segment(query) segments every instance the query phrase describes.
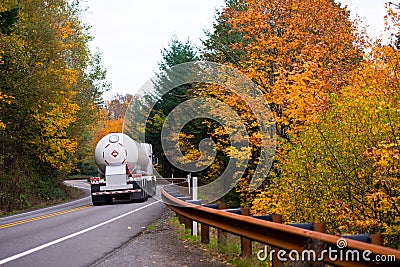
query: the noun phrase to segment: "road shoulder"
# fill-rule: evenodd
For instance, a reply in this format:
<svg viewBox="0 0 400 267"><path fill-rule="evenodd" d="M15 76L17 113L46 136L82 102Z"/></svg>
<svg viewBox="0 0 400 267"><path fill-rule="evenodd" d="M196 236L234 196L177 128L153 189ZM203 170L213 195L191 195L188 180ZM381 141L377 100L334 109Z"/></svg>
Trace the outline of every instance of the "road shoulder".
<svg viewBox="0 0 400 267"><path fill-rule="evenodd" d="M155 267L162 266L170 267L183 266L192 267L190 266L202 267L220 267L228 265L218 262L205 251L179 239L178 234L168 225L168 219L174 214L166 207L160 218L155 221L152 225L151 230L149 228L145 230L138 236L132 239L120 248L101 259L92 265L97 267L108 266L150 266Z"/></svg>

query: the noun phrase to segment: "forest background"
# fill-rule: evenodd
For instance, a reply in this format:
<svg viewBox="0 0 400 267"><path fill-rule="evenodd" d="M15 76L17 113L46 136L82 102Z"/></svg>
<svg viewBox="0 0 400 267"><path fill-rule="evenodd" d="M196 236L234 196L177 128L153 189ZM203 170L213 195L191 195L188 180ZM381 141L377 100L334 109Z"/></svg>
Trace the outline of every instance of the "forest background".
<svg viewBox="0 0 400 267"><path fill-rule="evenodd" d="M154 92L144 97L158 101L146 127L150 134L147 141L152 143L161 160L159 170L163 176L184 175L167 162L162 150L158 147L160 127L173 107L193 97L204 96L215 98L225 103L238 113L246 126L250 143L248 154L249 163L233 191L226 196L228 203L249 207L253 213L278 213L283 215L285 221L326 221L330 233L350 233L369 232L384 234L386 245L397 247L400 243L400 88L399 80L400 18L399 5L387 4L386 31L394 33L385 40L371 40L357 23L350 20L348 10L331 0L283 1L230 0L222 10L216 14L216 21L203 43L204 49L198 52L189 41L181 42L175 38L163 49ZM88 28L80 19L81 13L78 3L61 0L42 1L24 0L5 0L0 5L0 208L2 213L31 207L43 203L67 198L66 187L62 184L65 176L72 173L89 174L96 171L92 159L94 144L107 132L122 131L123 115L133 95L117 95L110 101L104 101L101 96L109 87L100 55L90 51ZM206 60L228 65L241 71L257 85L267 100L274 116L278 142L277 150L271 170L262 174L263 184L254 192L250 192L249 187L259 160L260 142L260 128L245 102L237 95L217 86L196 84L186 85L165 93L162 86L172 65L194 60ZM221 174L228 159L237 156L231 153L228 133L218 123L208 120L195 120L180 132L180 145L186 158L193 159L199 156L198 145L202 137L212 138L217 145L217 157L211 166L198 174L202 183L210 182ZM194 128L199 134L192 134Z"/></svg>

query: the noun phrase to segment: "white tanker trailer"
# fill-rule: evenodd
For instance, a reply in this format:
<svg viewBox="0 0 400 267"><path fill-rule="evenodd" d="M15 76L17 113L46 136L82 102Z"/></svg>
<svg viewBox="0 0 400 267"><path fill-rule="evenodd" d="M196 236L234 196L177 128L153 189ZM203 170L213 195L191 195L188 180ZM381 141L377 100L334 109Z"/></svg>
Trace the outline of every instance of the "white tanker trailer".
<svg viewBox="0 0 400 267"><path fill-rule="evenodd" d="M91 188L92 205L97 205L105 203L112 203L112 199L135 200L147 200L148 196L153 196L156 192L156 178L153 174L153 157L151 144L143 143L137 143L128 136L121 133L110 133L102 138L97 144L95 151L95 162L98 168L99 176L90 178Z"/></svg>

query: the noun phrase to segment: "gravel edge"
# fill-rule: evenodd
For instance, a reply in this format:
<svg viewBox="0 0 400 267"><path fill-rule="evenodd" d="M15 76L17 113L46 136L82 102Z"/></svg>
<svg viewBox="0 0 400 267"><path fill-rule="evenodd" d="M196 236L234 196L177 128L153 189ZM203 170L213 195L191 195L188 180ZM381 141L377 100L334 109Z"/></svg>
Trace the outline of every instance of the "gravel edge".
<svg viewBox="0 0 400 267"><path fill-rule="evenodd" d="M185 240L180 240L178 234L171 227L168 221L175 215L170 209L166 207L160 217L138 235L134 237L119 248L110 253L91 265L96 267L121 266L165 267L175 267L179 266L186 267L215 267L232 266L220 262L201 247L197 247Z"/></svg>

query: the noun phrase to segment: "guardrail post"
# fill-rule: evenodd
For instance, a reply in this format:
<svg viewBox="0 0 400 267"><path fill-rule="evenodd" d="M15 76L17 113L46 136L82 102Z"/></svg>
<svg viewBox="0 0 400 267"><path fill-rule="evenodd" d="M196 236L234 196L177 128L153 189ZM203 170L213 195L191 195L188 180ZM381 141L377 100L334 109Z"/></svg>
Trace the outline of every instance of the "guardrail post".
<svg viewBox="0 0 400 267"><path fill-rule="evenodd" d="M273 253L272 260L272 267L283 267L283 262L278 259L277 254L277 252L281 249L274 247L270 248L273 250L275 250L275 253ZM272 222L278 223L282 223L282 215L274 214L272 214Z"/></svg>
<svg viewBox="0 0 400 267"><path fill-rule="evenodd" d="M326 224L324 222L320 222L318 223L313 223L314 227L314 231L318 232L325 233L326 229Z"/></svg>
<svg viewBox="0 0 400 267"><path fill-rule="evenodd" d="M240 255L244 258L250 257L252 255L252 251L251 240L247 238L241 236L241 247L242 255ZM243 216L249 216L250 214L250 213L249 209L245 208L241 208L241 212Z"/></svg>
<svg viewBox="0 0 400 267"><path fill-rule="evenodd" d="M384 238L383 240L383 235L379 234L370 234L371 242L373 244L382 246L383 244Z"/></svg>
<svg viewBox="0 0 400 267"><path fill-rule="evenodd" d="M272 222L278 223L282 223L282 215L276 214L272 214Z"/></svg>
<svg viewBox="0 0 400 267"><path fill-rule="evenodd" d="M178 217L179 224L183 224L184 223L184 219L181 215L176 213L177 219Z"/></svg>
<svg viewBox="0 0 400 267"><path fill-rule="evenodd" d="M324 233L326 232L326 226L325 222L319 222L317 223L313 223L314 231ZM321 263L316 263L315 266L319 267L323 267L328 266L323 262L319 262Z"/></svg>
<svg viewBox="0 0 400 267"><path fill-rule="evenodd" d="M192 227L193 221L191 219L184 217L185 230L186 229L190 229L192 232Z"/></svg>
<svg viewBox="0 0 400 267"><path fill-rule="evenodd" d="M201 227L201 242L204 244L208 244L210 243L209 234L209 225L203 224L202 222Z"/></svg>
<svg viewBox="0 0 400 267"><path fill-rule="evenodd" d="M227 232L220 229L217 229L218 235L218 244L219 246L226 245L227 243ZM225 203L219 203L218 205L218 209L225 209L227 208L227 204Z"/></svg>
<svg viewBox="0 0 400 267"><path fill-rule="evenodd" d="M201 243L205 244L209 244L210 242L210 226L203 223L201 223ZM210 201L206 200L203 202L207 203Z"/></svg>

